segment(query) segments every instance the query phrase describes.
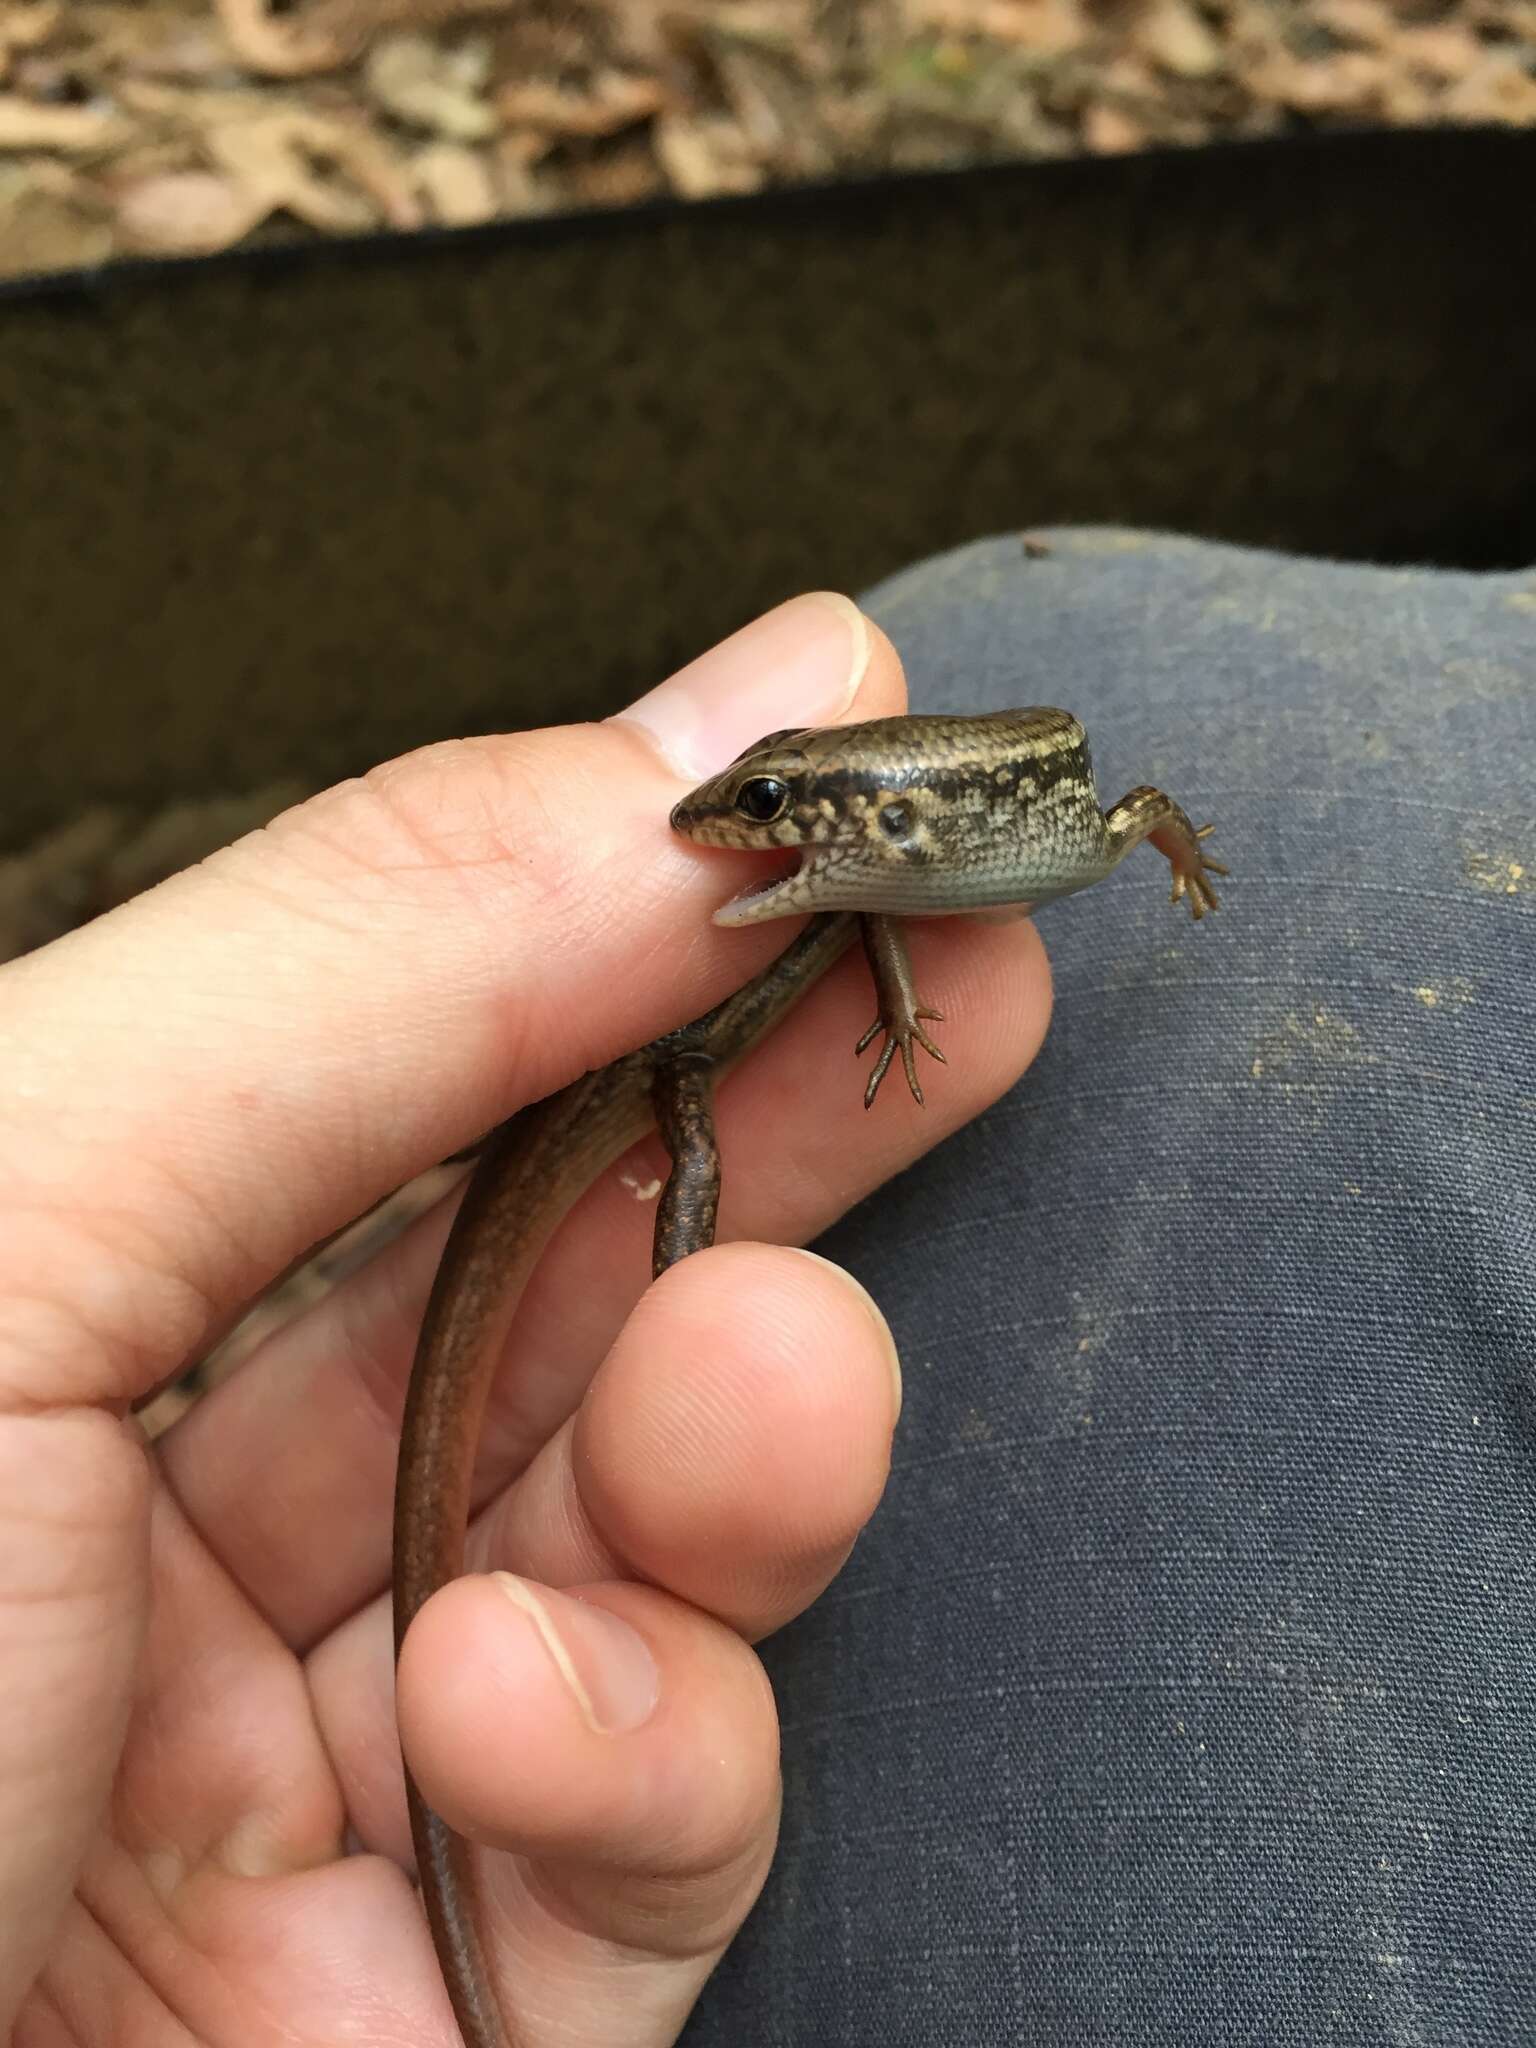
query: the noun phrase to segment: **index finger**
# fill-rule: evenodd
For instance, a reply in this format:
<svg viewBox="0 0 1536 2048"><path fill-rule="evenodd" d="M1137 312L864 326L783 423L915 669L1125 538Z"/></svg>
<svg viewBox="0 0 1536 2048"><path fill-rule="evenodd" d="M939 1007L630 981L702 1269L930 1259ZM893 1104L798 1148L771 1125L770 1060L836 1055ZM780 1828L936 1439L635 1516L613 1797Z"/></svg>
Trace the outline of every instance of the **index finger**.
<svg viewBox="0 0 1536 2048"><path fill-rule="evenodd" d="M758 969L785 937L715 932L708 913L732 887L722 855L703 860L669 831L668 810L684 788L772 726L878 715L903 707L905 691L895 651L846 599L816 594L779 607L607 724L438 744L331 791L95 924L4 970L0 1176L10 1195L0 1263L31 1305L25 1335L0 1345L0 1382L22 1400L118 1400L152 1386L292 1259L424 1167L469 1142L516 1107L701 1011Z"/></svg>

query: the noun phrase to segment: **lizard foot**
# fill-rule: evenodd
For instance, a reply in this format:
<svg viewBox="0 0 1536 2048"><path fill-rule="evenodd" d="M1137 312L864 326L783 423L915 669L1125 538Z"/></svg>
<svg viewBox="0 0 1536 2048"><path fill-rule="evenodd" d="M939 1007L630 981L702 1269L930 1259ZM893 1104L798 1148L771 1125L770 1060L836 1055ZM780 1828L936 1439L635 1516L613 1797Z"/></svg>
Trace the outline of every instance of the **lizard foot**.
<svg viewBox="0 0 1536 2048"><path fill-rule="evenodd" d="M1227 867L1206 857L1198 842L1206 838L1215 828L1207 823L1187 839L1181 833L1173 846L1162 844L1157 833L1152 834L1154 841L1169 859L1172 872L1171 902L1176 904L1186 896L1194 919L1199 922L1207 909L1214 912L1220 905L1211 877L1226 877L1230 871ZM1174 841L1175 835L1170 833L1167 838Z"/></svg>
<svg viewBox="0 0 1536 2048"><path fill-rule="evenodd" d="M893 1002L878 1015L855 1047L856 1054L863 1054L879 1034L884 1034L884 1043L869 1078L864 1095L865 1108L869 1109L899 1047L910 1091L918 1106L924 1105L924 1095L916 1074L914 1047L919 1045L940 1063L947 1063L945 1055L923 1028L921 1020L943 1021L942 1013L914 1001Z"/></svg>

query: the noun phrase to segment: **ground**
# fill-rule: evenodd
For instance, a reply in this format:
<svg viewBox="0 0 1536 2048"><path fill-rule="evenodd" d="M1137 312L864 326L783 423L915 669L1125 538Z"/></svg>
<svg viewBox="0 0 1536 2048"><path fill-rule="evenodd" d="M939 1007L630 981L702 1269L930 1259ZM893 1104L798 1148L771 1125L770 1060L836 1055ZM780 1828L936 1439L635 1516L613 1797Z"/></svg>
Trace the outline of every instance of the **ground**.
<svg viewBox="0 0 1536 2048"><path fill-rule="evenodd" d="M1536 0L938 0L518 0L304 0L269 13L270 0L0 0L0 276L95 264L125 253L199 254L253 239L350 233L751 191L791 181L996 159L1101 153L1339 125L1498 121L1536 126Z"/></svg>

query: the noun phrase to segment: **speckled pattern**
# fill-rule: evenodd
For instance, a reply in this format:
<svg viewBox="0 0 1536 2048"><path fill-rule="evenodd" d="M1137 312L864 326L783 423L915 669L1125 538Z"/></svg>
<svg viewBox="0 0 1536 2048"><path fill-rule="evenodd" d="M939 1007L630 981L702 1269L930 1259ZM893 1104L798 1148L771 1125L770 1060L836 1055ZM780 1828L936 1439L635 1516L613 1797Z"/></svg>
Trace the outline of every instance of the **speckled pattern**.
<svg viewBox="0 0 1536 2048"><path fill-rule="evenodd" d="M927 712L1066 700L1090 728L1103 781L1150 777L1220 824L1233 869L1220 916L1198 930L1169 916L1157 864L1131 861L1104 885L1041 913L1058 1002L1047 1047L1017 1090L822 1240L884 1306L903 1352L906 1397L886 1502L827 1598L766 1649L783 1716L787 1797L782 1848L764 1898L684 2036L703 2048L1529 2048L1536 2032L1536 767L1536 575L1376 571L1105 529L1051 533L1047 560L1003 537L936 559L872 595Z"/></svg>
<svg viewBox="0 0 1536 2048"><path fill-rule="evenodd" d="M801 865L786 878L752 889L721 917L741 924L818 909L942 912L1046 900L1101 879L1117 858L1095 790L1086 734L1069 712L1036 708L1000 711L981 717L929 716L771 735L676 806L671 822L703 845L801 849ZM781 808L759 822L741 812L742 791L763 793Z"/></svg>

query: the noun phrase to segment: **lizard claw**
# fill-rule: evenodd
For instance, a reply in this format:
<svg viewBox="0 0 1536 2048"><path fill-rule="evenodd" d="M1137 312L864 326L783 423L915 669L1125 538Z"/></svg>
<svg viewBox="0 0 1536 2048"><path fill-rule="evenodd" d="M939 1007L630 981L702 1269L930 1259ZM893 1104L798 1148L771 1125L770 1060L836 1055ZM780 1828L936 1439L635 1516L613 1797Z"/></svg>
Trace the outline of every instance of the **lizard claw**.
<svg viewBox="0 0 1536 2048"><path fill-rule="evenodd" d="M1230 871L1226 866L1207 858L1197 842L1204 840L1215 828L1211 823L1194 831L1193 838L1167 854L1173 871L1171 902L1176 904L1186 896L1194 919L1198 922L1208 909L1214 912L1220 905L1211 877L1228 875Z"/></svg>
<svg viewBox="0 0 1536 2048"><path fill-rule="evenodd" d="M864 1101L867 1110L871 1105L899 1047L907 1081L913 1098L919 1106L924 1106L924 1095L916 1074L914 1046L919 1045L941 1064L947 1064L946 1056L922 1027L921 1020L943 1021L943 1014L928 1006L901 1007L894 1015L879 1014L855 1047L856 1054L862 1054L879 1034L884 1033L884 1043L866 1087Z"/></svg>

